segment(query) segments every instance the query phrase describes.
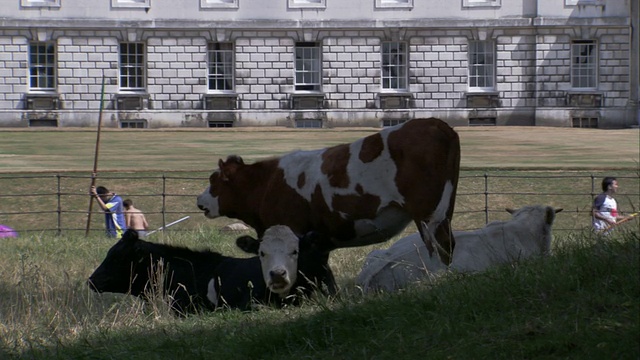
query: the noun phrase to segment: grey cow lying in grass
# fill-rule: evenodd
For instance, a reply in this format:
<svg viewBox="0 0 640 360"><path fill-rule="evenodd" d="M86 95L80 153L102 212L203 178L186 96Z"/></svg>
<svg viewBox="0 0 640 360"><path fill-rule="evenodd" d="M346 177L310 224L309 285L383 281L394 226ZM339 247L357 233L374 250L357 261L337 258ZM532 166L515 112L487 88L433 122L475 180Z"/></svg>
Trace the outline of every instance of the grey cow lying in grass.
<svg viewBox="0 0 640 360"><path fill-rule="evenodd" d="M563 210L545 206L526 206L517 210L506 209L512 214L511 220L493 222L480 229L472 231L454 231L456 245L453 252L451 265L447 266L442 262L438 250L430 256L424 243L417 232L395 242L389 249L372 251L367 257L356 282L366 292L382 290L391 291L403 288L414 282L435 277L448 270L464 273L482 271L491 266L510 263L530 257L549 254L551 245L551 229L556 213Z"/></svg>
<svg viewBox="0 0 640 360"><path fill-rule="evenodd" d="M254 303L268 304L277 306L299 303L299 294L309 295L321 286L315 283L315 279L333 279L333 275L327 262L322 263L323 259L329 259L314 252L313 242L317 240L313 234L298 239L292 232L283 234L279 229L268 228L263 238L284 237L293 242L299 243L301 264L299 270L309 273L309 277L301 277L284 292L273 292L268 289L263 279L260 259L256 256L249 258L237 258L226 256L209 250L195 251L187 248L149 242L139 239L138 234L135 230L128 230L123 236L109 251L105 259L89 278L88 283L91 289L97 292L108 292L129 294L147 299L153 295L155 289L162 289L162 295L169 299L172 310L178 314L183 314L224 307L249 310Z"/></svg>

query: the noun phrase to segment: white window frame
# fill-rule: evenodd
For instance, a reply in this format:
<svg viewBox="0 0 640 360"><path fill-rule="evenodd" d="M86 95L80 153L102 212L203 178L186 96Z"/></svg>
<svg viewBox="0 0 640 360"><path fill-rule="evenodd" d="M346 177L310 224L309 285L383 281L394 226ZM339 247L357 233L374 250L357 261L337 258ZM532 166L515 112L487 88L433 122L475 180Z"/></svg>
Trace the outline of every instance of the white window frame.
<svg viewBox="0 0 640 360"><path fill-rule="evenodd" d="M486 92L495 91L496 83L496 42L491 40L481 41L470 40L468 44L468 83L469 91L474 92ZM477 44L484 44L483 50L479 52L474 50ZM490 51L486 49L490 47Z"/></svg>
<svg viewBox="0 0 640 360"><path fill-rule="evenodd" d="M207 46L207 67L208 71L207 78L208 93L232 93L235 88L234 84L235 62L234 44L231 42L210 42ZM229 86L223 85L221 89L216 86L217 81L223 81L224 84L229 83ZM215 49L216 45L221 45L222 48ZM215 70L222 68L221 73ZM230 55L230 59L226 58Z"/></svg>
<svg viewBox="0 0 640 360"><path fill-rule="evenodd" d="M119 50L119 90L126 92L136 92L145 91L147 82L146 72L147 68L146 61L147 58L146 53L146 44L142 42L121 42ZM142 45L142 53L136 52L133 56L142 56L142 61L131 63L127 62L123 65L122 59L123 55L122 50L122 45L132 45L130 44ZM138 79L142 82L142 86L127 86L123 86L124 79ZM139 69L143 74L134 74L132 75L124 73L129 69ZM126 81L128 85L130 84L130 81Z"/></svg>
<svg viewBox="0 0 640 360"><path fill-rule="evenodd" d="M30 92L48 92L55 91L57 86L57 61L56 46L55 42L40 42L38 41L29 43L29 57L28 61L29 65L29 79L28 84ZM46 46L47 48L52 47L52 54L45 50L45 53L38 53L34 54L32 46ZM43 80L46 84L49 80L47 79L52 79L53 86L40 86ZM34 62L31 61L35 55L37 59L41 56L45 56L45 61L41 63L38 59ZM49 62L49 56L53 56L53 61ZM36 86L32 86L32 81L36 80ZM47 74L49 69L52 73L51 75ZM42 74L44 71L44 77Z"/></svg>
<svg viewBox="0 0 640 360"><path fill-rule="evenodd" d="M501 0L462 0L462 7L464 8L485 7L501 7Z"/></svg>
<svg viewBox="0 0 640 360"><path fill-rule="evenodd" d="M292 9L305 8L322 9L326 8L326 0L288 0L288 8Z"/></svg>
<svg viewBox="0 0 640 360"><path fill-rule="evenodd" d="M407 42L401 41L383 41L380 46L381 56L380 67L381 65L381 92L408 92L408 46ZM394 55L398 56L394 60ZM395 82L395 86L391 85ZM396 50L394 54L393 50Z"/></svg>
<svg viewBox="0 0 640 360"><path fill-rule="evenodd" d="M375 8L413 8L413 1L415 0L375 0Z"/></svg>
<svg viewBox="0 0 640 360"><path fill-rule="evenodd" d="M321 92L322 84L322 53L320 44L316 42L297 42L294 51L294 88L296 92L305 92L316 93ZM302 77L303 81L297 81Z"/></svg>
<svg viewBox="0 0 640 360"><path fill-rule="evenodd" d="M598 85L598 75L599 51L597 41L593 40L574 40L571 44L571 70L570 75L571 89L591 90L596 89ZM584 55L581 48L587 45L591 45L593 48L592 54ZM581 71L581 70L587 72L586 74L576 74Z"/></svg>
<svg viewBox="0 0 640 360"><path fill-rule="evenodd" d="M200 0L200 7L204 9L237 9L239 6L239 0Z"/></svg>
<svg viewBox="0 0 640 360"><path fill-rule="evenodd" d="M604 5L605 1L603 0L565 0L565 6L569 6L588 5Z"/></svg>
<svg viewBox="0 0 640 360"><path fill-rule="evenodd" d="M43 7L50 7L54 8L57 7L61 7L61 0L21 0L21 4L20 2L21 7L27 8L32 7L36 8Z"/></svg>
<svg viewBox="0 0 640 360"><path fill-rule="evenodd" d="M111 4L112 8L148 8L151 6L150 1L152 0L144 0L140 1L136 0L111 0Z"/></svg>

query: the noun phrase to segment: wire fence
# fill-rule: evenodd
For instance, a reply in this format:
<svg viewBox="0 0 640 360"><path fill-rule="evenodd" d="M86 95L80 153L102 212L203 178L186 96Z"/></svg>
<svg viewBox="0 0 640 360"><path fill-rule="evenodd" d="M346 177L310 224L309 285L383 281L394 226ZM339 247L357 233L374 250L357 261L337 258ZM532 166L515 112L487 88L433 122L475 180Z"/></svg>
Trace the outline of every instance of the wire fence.
<svg viewBox="0 0 640 360"><path fill-rule="evenodd" d="M610 173L589 173L558 171L504 171L484 172L467 170L460 173L453 227L457 230L467 230L481 227L492 221L508 219L509 215L504 209L536 204L549 205L564 210L558 214L553 231L581 231L590 226L592 201L601 191L600 184L602 177ZM91 232L104 232L104 218L97 203L90 209L89 185L92 177L83 175L57 173L32 175L0 174L0 223L12 228L20 234L39 233L72 234L86 231L88 219ZM182 231L220 225L234 221L230 219L210 220L205 218L196 206L196 197L207 187L209 173L195 172L176 172L168 174L146 173L114 173L100 176L96 184L105 186L125 199L132 199L135 206L143 211L153 229L162 227L182 217L190 216L189 220L166 230ZM620 210L627 213L637 212L640 207L640 174L636 171L616 171L614 175L621 185L616 196Z"/></svg>

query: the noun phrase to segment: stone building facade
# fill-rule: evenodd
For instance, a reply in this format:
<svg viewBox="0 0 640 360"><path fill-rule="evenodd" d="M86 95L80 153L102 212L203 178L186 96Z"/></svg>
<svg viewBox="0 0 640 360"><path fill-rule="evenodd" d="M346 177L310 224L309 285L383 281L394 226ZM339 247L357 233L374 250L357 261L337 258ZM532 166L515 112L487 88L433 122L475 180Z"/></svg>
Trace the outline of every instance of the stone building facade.
<svg viewBox="0 0 640 360"><path fill-rule="evenodd" d="M387 126L415 117L440 117L454 126L479 125L525 125L621 128L638 125L640 48L638 40L639 6L636 0L427 0L104 0L2 0L11 4L0 9L0 127L71 127L96 126L102 106L103 126L128 128L273 126L306 127Z"/></svg>

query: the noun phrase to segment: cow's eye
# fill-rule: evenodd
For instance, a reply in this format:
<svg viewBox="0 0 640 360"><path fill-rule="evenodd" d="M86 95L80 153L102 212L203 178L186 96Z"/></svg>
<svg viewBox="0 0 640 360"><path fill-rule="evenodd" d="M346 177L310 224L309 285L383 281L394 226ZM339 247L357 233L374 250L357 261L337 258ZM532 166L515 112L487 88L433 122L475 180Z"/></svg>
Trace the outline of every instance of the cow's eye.
<svg viewBox="0 0 640 360"><path fill-rule="evenodd" d="M292 255L297 256L298 254L298 250L294 250L292 253Z"/></svg>
<svg viewBox="0 0 640 360"><path fill-rule="evenodd" d="M262 251L260 251L259 254L260 257L264 257L265 255L266 254Z"/></svg>

